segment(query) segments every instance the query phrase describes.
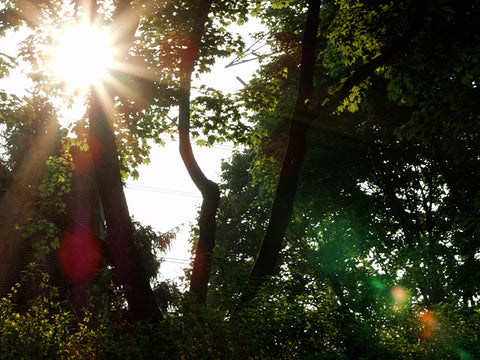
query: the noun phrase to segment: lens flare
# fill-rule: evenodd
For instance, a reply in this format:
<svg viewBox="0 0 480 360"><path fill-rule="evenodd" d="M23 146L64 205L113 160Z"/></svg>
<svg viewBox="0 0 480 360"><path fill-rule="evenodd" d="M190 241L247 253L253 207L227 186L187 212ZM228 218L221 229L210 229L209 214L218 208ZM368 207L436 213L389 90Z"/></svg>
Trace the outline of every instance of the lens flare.
<svg viewBox="0 0 480 360"><path fill-rule="evenodd" d="M458 350L457 352L459 356L459 359L464 360L473 360L473 358L470 354L463 350Z"/></svg>
<svg viewBox="0 0 480 360"><path fill-rule="evenodd" d="M391 290L391 293L395 301L398 305L402 305L406 303L408 299L408 293L402 288L398 286L394 286Z"/></svg>
<svg viewBox="0 0 480 360"><path fill-rule="evenodd" d="M370 284L372 287L373 288L379 292L381 292L385 290L385 287L379 280L375 279L370 279Z"/></svg>
<svg viewBox="0 0 480 360"><path fill-rule="evenodd" d="M426 313L421 314L420 319L421 323L423 324L425 329L422 335L422 338L425 339L429 338L431 335L433 328L437 325L437 321L435 315L428 311L424 312Z"/></svg>
<svg viewBox="0 0 480 360"><path fill-rule="evenodd" d="M62 242L58 252L61 269L65 276L74 282L81 282L89 280L95 273L101 265L102 255L101 247L98 240L86 230L80 229L75 229L66 234Z"/></svg>

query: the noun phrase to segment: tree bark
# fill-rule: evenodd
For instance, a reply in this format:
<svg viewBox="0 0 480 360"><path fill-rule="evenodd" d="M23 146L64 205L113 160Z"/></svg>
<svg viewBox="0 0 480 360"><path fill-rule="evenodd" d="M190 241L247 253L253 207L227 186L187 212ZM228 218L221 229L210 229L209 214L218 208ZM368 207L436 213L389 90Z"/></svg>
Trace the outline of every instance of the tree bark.
<svg viewBox="0 0 480 360"><path fill-rule="evenodd" d="M313 95L313 80L315 64L315 49L319 20L320 0L310 0L308 5L307 16L303 35L299 85L295 107L290 123L287 148L284 158L267 228L258 255L249 275L246 288L240 300L240 306L245 306L253 298L269 276L273 274L282 245L283 239L293 211L293 204L300 174L306 151L306 135L314 116L310 113L309 104Z"/></svg>
<svg viewBox="0 0 480 360"><path fill-rule="evenodd" d="M212 0L204 0L200 3L192 30L189 37L189 43L181 61L181 68L180 89L178 97L179 103L179 120L178 124L179 136L179 150L183 161L190 177L202 194L203 199L200 213L199 226L199 236L191 278L190 291L195 297L195 303L204 305L206 301L211 262L211 255L215 242L216 216L219 200L219 190L218 185L206 177L199 166L194 156L190 140L190 106L191 78L198 55L201 38L212 2Z"/></svg>
<svg viewBox="0 0 480 360"><path fill-rule="evenodd" d="M195 303L204 305L206 301L211 262L211 257L215 242L216 230L216 213L219 202L219 189L217 184L210 180L205 176L197 163L193 153L189 135L190 109L190 90L186 91L187 84L184 84L181 91L179 106L179 148L182 159L189 174L192 180L200 191L203 199L200 212L199 225L199 235L192 272L190 287L190 291L195 297Z"/></svg>
<svg viewBox="0 0 480 360"><path fill-rule="evenodd" d="M154 295L137 249L134 243L134 232L123 188L120 170L118 153L113 129L110 123L111 117L105 103L112 104L111 100L103 103L96 89L92 88L90 98L90 105L88 114L90 129L88 138L89 146L94 162L94 170L106 221L107 231L107 245L110 258L115 269L117 283L122 286L125 293L131 319L135 321L156 320L162 317L155 300ZM129 1L120 1L114 13L115 17L113 28L118 27L118 22L124 18L129 6ZM131 31L137 27L138 21L136 25L128 24L127 28ZM92 1L91 9L96 9L96 2ZM125 56L128 47L124 46Z"/></svg>
<svg viewBox="0 0 480 360"><path fill-rule="evenodd" d="M107 114L101 103L95 90L92 90L90 98L89 121L90 126L89 143L90 150L93 155L95 175L105 216L107 231L107 245L110 258L115 269L117 283L123 286L128 304L131 319L135 321L154 320L161 318L160 312L155 300L154 295L137 249L134 244L132 224L123 188L115 139Z"/></svg>

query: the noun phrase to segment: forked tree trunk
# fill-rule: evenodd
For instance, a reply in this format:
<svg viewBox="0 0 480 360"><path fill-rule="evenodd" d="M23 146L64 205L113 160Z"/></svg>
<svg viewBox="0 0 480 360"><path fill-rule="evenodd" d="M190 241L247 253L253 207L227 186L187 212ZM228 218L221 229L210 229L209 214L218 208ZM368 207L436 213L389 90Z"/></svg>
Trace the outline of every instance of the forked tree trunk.
<svg viewBox="0 0 480 360"><path fill-rule="evenodd" d="M212 2L212 0L202 0L199 5L196 18L189 39L189 43L181 61L181 70L180 89L178 98L179 102L179 150L183 161L190 177L202 194L203 199L200 213L199 226L199 237L194 262L190 286L190 292L194 295L196 304L205 304L206 300L211 263L212 252L215 242L216 216L219 200L219 189L217 184L207 178L200 168L194 156L190 140L190 103L191 79L198 53L201 38Z"/></svg>
<svg viewBox="0 0 480 360"><path fill-rule="evenodd" d="M287 146L274 199L271 210L269 222L258 254L247 281L247 286L240 300L240 306L245 306L253 298L269 276L273 274L282 245L284 236L292 214L294 199L303 162L305 157L306 147L306 134L313 119L309 106L313 95L313 80L315 64L315 46L319 24L320 0L310 0L308 8L302 43L302 49L300 69L300 77L296 102L293 114L291 118Z"/></svg>

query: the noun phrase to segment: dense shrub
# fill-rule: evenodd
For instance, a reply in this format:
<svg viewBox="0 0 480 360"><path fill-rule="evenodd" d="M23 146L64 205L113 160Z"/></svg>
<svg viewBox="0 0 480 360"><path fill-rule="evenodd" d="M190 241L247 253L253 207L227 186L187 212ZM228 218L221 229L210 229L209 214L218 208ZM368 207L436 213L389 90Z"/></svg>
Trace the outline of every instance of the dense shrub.
<svg viewBox="0 0 480 360"><path fill-rule="evenodd" d="M79 324L69 309L70 304L59 297L58 291L48 283L48 277L43 275L39 295L25 305L19 306L15 301L19 286L15 287L8 296L0 300L0 359L347 359L351 358L378 359L456 359L468 360L480 358L480 313L473 309L465 310L453 304L443 304L427 311L419 309L412 305L405 305L402 309L385 307L366 319L359 314L353 317L346 315L340 305L327 297L317 299L300 296L293 300L279 294L262 294L251 308L234 313L220 312L212 309L188 307L188 311L180 304L159 323L131 323L119 314L112 316L86 311L84 321Z"/></svg>

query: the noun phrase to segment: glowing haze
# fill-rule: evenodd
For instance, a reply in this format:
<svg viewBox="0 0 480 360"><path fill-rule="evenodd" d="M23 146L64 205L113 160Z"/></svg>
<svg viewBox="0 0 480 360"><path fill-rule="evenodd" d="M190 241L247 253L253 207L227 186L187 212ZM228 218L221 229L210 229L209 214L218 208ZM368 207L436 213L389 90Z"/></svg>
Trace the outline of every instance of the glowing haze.
<svg viewBox="0 0 480 360"><path fill-rule="evenodd" d="M99 82L106 79L108 75L108 70L114 68L114 58L115 54L112 46L112 42L107 32L101 29L91 26L87 23L83 22L67 28L60 32L56 37L55 45L51 50L51 65L54 76L65 82L68 89L85 89L92 85L98 85Z"/></svg>

